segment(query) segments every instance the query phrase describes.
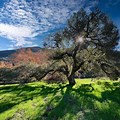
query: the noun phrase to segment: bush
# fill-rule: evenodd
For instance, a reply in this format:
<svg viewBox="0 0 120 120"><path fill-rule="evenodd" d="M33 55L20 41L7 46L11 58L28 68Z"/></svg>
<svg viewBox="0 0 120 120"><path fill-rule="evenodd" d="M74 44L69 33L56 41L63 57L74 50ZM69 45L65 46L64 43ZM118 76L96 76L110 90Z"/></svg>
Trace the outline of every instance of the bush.
<svg viewBox="0 0 120 120"><path fill-rule="evenodd" d="M15 68L9 69L11 68L4 68L0 69L0 83L2 84L17 83L21 83L19 84L23 83L21 84L31 82L33 81L37 81L36 80L34 77L30 77L33 72L35 68L36 67L26 64L28 65L20 66L19 66Z"/></svg>
<svg viewBox="0 0 120 120"><path fill-rule="evenodd" d="M31 82L39 81L42 80L48 83L65 83L67 79L66 79L65 75L61 74L63 73L54 72L54 71L46 73L48 72L46 71L49 71L49 68L47 67L44 68L44 67L33 65L35 64L27 64L25 65L25 64L17 67L11 68L4 68L0 69L0 84L4 84L15 83L23 84ZM43 74L48 73L45 75Z"/></svg>
<svg viewBox="0 0 120 120"><path fill-rule="evenodd" d="M6 84L7 83L14 83L13 77L14 78L15 78L19 75L18 74L15 70L14 72L14 69L6 68L1 68L0 71L0 83L4 84L2 83Z"/></svg>

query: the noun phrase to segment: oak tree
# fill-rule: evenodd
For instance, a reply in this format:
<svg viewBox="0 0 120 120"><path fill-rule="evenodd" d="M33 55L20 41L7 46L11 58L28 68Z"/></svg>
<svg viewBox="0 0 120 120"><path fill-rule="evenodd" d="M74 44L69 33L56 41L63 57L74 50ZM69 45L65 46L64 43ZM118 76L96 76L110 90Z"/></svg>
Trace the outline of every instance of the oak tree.
<svg viewBox="0 0 120 120"><path fill-rule="evenodd" d="M112 55L111 53L115 51L115 48L117 44L118 46L119 36L119 32L117 28L113 23L108 17L108 16L97 9L93 11L89 14L87 13L82 9L81 9L76 13L75 13L68 19L67 26L62 30L57 32L50 36L49 35L49 39L46 40L44 44L46 48L50 49L53 53L51 57L52 63L54 67L51 66L49 69L51 72L53 69L54 73L56 71L61 73L65 75L70 85L75 85L75 81L74 79L75 75L79 70L83 71L92 69L93 67L97 69L101 69L109 76L113 74L119 74L119 72L115 66L114 65L114 61L111 56Z"/></svg>

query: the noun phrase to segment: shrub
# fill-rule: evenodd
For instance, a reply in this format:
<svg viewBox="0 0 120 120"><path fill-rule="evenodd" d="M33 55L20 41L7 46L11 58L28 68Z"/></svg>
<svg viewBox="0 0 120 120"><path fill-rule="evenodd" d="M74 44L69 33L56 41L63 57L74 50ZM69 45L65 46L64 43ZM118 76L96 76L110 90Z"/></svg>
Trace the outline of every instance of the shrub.
<svg viewBox="0 0 120 120"><path fill-rule="evenodd" d="M11 69L9 68L4 68L0 69L0 82L1 84L5 83L3 84L14 83L21 83L19 84L23 83L21 84L31 82L33 81L37 81L36 80L34 77L30 77L33 72L35 68L35 67L28 64L27 65L21 66L16 67Z"/></svg>

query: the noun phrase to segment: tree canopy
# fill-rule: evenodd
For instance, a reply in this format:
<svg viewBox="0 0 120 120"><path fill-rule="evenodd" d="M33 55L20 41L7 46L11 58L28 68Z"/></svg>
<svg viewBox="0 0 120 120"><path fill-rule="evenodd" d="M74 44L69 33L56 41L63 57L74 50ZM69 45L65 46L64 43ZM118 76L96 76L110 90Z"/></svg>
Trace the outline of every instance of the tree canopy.
<svg viewBox="0 0 120 120"><path fill-rule="evenodd" d="M84 72L84 71L88 71L94 69L98 70L102 69L102 71L106 73L109 77L113 76L114 73L115 79L118 77L119 73L118 68L114 65L115 61L115 60L111 59L113 58L113 54L110 54L115 52L114 48L118 45L119 39L119 32L117 28L113 23L108 17L108 16L97 9L88 14L82 9L81 9L76 13L75 13L69 18L67 22L67 26L62 30L57 32L50 36L49 35L49 39L46 40L44 44L46 48L52 49L53 55L52 53L51 60L52 60L54 64L53 66L55 67L50 67L50 70L57 71L65 75L69 82L69 84L73 85L76 83L75 82L74 78L76 73L80 70Z"/></svg>

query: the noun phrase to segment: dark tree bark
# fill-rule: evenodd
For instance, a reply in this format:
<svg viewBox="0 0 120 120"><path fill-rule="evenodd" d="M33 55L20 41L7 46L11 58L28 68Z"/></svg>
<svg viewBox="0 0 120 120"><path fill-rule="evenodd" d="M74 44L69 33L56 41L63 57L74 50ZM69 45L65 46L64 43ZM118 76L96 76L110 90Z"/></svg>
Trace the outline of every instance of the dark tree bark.
<svg viewBox="0 0 120 120"><path fill-rule="evenodd" d="M73 85L72 86L76 84L74 77L76 75L72 74L74 75L71 75L68 77L69 85Z"/></svg>

